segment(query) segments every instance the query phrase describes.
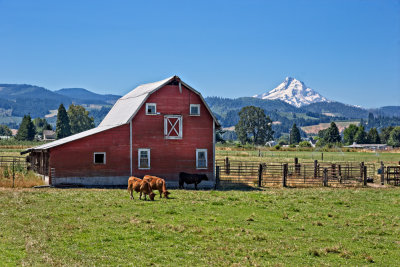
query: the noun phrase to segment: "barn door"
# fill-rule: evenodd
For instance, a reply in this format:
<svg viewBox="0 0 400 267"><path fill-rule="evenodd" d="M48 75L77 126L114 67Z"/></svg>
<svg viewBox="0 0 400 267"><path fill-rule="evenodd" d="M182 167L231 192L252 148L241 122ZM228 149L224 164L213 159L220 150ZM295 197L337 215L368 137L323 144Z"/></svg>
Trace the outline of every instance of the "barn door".
<svg viewBox="0 0 400 267"><path fill-rule="evenodd" d="M178 115L166 115L164 118L164 135L166 139L181 139L182 137L182 116Z"/></svg>

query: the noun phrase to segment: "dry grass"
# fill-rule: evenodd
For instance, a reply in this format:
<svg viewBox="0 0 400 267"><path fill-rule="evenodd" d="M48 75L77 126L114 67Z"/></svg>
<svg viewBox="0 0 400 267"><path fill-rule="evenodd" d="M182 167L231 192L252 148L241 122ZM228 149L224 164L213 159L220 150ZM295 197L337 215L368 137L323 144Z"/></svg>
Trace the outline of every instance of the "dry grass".
<svg viewBox="0 0 400 267"><path fill-rule="evenodd" d="M3 167L1 168L0 169L0 187L6 187L10 188L14 186L14 187L19 188L29 188L34 186L43 185L44 183L41 177L35 174L31 171L21 170L16 171L15 174L15 179L13 183L13 179L12 170L9 168Z"/></svg>

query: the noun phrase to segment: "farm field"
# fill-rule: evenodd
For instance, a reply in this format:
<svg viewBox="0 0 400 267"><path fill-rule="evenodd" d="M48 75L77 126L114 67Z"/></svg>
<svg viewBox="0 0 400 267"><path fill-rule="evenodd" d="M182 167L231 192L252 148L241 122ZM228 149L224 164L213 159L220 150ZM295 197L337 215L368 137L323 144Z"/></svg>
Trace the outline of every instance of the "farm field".
<svg viewBox="0 0 400 267"><path fill-rule="evenodd" d="M365 152L347 152L337 147L338 151L326 152L317 150L311 151L302 151L298 150L290 151L279 151L275 150L261 149L260 154L258 149L249 149L226 147L216 147L216 159L221 160L228 156L231 160L264 162L292 162L295 157L299 158L300 161L309 162L316 160L321 161L323 156L323 160L328 162L347 161L351 161L375 163L379 163L383 161L387 164L395 164L397 165L400 160L400 151L386 152L375 152L371 151Z"/></svg>
<svg viewBox="0 0 400 267"><path fill-rule="evenodd" d="M26 265L125 265L145 266L152 265L181 266L274 265L278 266L363 265L374 263L380 266L396 266L400 264L400 188L372 189L349 189L315 188L311 189L271 189L256 191L210 191L172 190L172 199L166 200L157 198L154 202L129 199L127 191L120 189L0 189L0 260L3 266Z"/></svg>

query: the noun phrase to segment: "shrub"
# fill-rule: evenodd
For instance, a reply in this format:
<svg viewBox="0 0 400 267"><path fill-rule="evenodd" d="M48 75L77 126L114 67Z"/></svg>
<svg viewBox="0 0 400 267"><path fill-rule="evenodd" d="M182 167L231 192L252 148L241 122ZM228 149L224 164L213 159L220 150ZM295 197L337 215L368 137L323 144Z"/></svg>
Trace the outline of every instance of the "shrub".
<svg viewBox="0 0 400 267"><path fill-rule="evenodd" d="M311 147L311 146L310 142L306 141L303 141L299 143L299 147Z"/></svg>
<svg viewBox="0 0 400 267"><path fill-rule="evenodd" d="M281 146L278 144L273 147L277 150L280 150Z"/></svg>

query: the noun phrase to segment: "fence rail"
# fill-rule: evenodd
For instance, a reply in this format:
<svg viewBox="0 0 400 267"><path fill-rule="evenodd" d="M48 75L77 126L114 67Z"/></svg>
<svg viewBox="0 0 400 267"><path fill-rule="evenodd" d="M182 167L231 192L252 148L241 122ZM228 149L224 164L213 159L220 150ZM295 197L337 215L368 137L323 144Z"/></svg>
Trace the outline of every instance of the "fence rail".
<svg viewBox="0 0 400 267"><path fill-rule="evenodd" d="M371 163L355 162L337 162L333 163L325 162L319 162L316 160L313 162L299 163L297 158L291 163L264 163L245 161L233 161L228 158L216 161L217 170L218 184L223 187L228 186L258 186L269 187L280 186L287 187L338 186L348 186L367 185L367 182L372 182L377 178L376 174L375 165ZM395 171L387 172L388 177L393 177L394 183L399 184L398 172Z"/></svg>

